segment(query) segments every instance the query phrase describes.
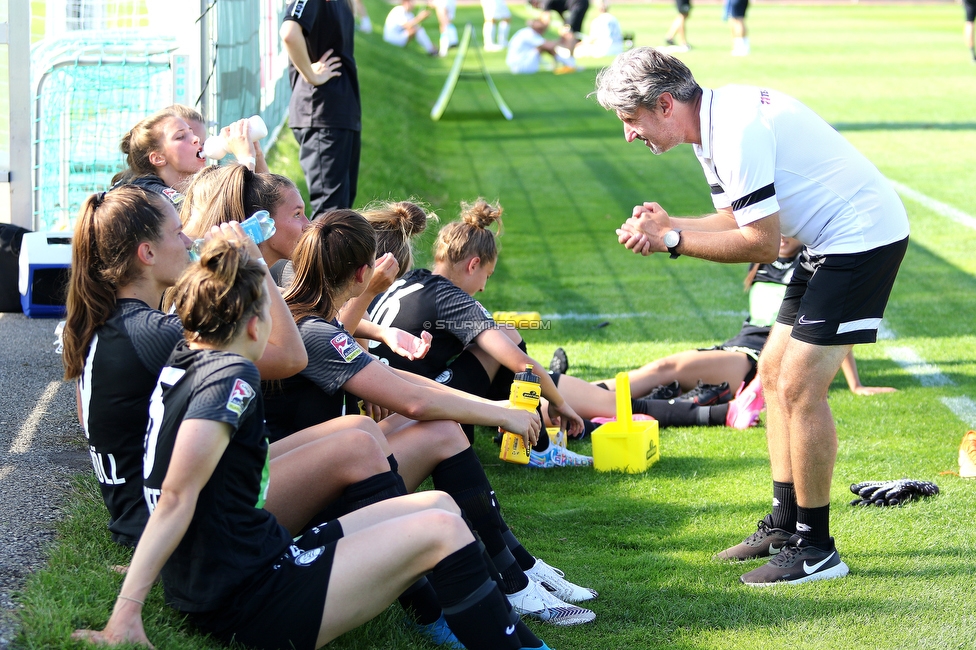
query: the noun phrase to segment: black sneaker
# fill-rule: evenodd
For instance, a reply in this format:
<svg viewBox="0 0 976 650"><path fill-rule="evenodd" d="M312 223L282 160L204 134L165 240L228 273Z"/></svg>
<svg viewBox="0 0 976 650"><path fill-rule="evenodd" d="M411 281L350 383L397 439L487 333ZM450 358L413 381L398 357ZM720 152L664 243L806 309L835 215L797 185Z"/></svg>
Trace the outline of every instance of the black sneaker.
<svg viewBox="0 0 976 650"><path fill-rule="evenodd" d="M848 575L849 567L841 560L835 547L833 538L829 538L829 548L823 549L814 546L798 535L793 535L783 549L764 565L743 575L740 579L743 584L759 587L781 584L796 584L818 580L838 578Z"/></svg>
<svg viewBox="0 0 976 650"><path fill-rule="evenodd" d="M732 393L727 382L723 382L717 385L705 384L699 380L697 387L676 398L678 401L690 401L694 403L698 406L709 406L727 403L732 400Z"/></svg>
<svg viewBox="0 0 976 650"><path fill-rule="evenodd" d="M757 531L748 537L744 541L713 556L713 560L726 561L724 560L741 561L767 557L777 555L789 542L794 533L772 526L772 515L767 515L764 519L759 521Z"/></svg>
<svg viewBox="0 0 976 650"><path fill-rule="evenodd" d="M666 385L660 385L653 389L646 397L649 399L670 400L678 397L681 393L680 385L678 381L675 381Z"/></svg>
<svg viewBox="0 0 976 650"><path fill-rule="evenodd" d="M675 40L672 38L666 38L665 41L666 45L670 46L674 46L675 44Z"/></svg>
<svg viewBox="0 0 976 650"><path fill-rule="evenodd" d="M553 373L565 374L568 369L568 358L563 348L559 347L554 351L548 370Z"/></svg>

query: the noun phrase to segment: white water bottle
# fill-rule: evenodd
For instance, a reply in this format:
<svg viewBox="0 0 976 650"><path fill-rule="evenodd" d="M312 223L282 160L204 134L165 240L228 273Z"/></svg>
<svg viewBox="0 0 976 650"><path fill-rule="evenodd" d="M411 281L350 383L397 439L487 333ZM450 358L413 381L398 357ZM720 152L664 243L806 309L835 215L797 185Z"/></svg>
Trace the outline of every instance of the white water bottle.
<svg viewBox="0 0 976 650"><path fill-rule="evenodd" d="M274 222L267 210L259 210L240 224L246 235L257 244L264 242L274 235L276 231L276 227ZM194 241L189 252L190 256L193 261L199 261L201 252L206 242L205 238L201 238Z"/></svg>
<svg viewBox="0 0 976 650"><path fill-rule="evenodd" d="M218 134L207 138L204 144L204 152L207 157L215 159L222 159L229 153L226 140L223 136ZM268 135L268 129L266 124L260 115L254 115L248 119L248 131L247 136L250 142L254 142L262 139Z"/></svg>

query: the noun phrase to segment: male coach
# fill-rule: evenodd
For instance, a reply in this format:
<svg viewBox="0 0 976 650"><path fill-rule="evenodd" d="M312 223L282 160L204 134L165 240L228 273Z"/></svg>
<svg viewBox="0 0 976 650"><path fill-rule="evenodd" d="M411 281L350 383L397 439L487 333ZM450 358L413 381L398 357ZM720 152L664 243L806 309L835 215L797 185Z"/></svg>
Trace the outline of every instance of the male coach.
<svg viewBox="0 0 976 650"><path fill-rule="evenodd" d="M773 556L764 565L740 577L744 584L759 586L842 577L848 572L829 533L830 486L837 452L837 435L827 400L828 387L853 344L875 342L880 321L908 243L909 225L904 207L884 176L835 130L799 101L776 91L742 85L702 90L682 61L647 47L626 51L596 77L596 93L599 103L623 121L626 141L640 140L657 155L683 143L692 144L709 184L716 213L697 218L673 218L657 202L640 205L617 231L619 242L636 253L670 252L672 259L684 255L725 263L775 261L781 234L799 239L806 247L760 359L759 372L767 404L767 434L773 481L772 510L746 540L716 555L716 559L741 560Z"/></svg>

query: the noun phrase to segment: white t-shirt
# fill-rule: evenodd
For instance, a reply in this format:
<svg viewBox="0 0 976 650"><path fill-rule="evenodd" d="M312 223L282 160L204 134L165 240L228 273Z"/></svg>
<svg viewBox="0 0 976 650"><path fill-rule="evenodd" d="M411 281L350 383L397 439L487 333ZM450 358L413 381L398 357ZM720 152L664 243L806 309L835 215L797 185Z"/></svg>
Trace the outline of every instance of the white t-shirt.
<svg viewBox="0 0 976 650"><path fill-rule="evenodd" d="M545 42L545 38L530 27L524 27L516 32L510 39L506 56L506 63L513 74L530 74L538 71L540 63L540 53L537 48Z"/></svg>
<svg viewBox="0 0 976 650"><path fill-rule="evenodd" d="M814 255L862 252L902 240L910 234L906 211L894 189L880 171L824 120L799 101L783 93L750 86L729 85L715 90L705 89L700 110L702 145L692 145L712 189L712 200L717 209L730 207L740 227L778 212L782 234L799 239Z"/></svg>
<svg viewBox="0 0 976 650"><path fill-rule="evenodd" d="M620 23L615 17L608 13L601 13L591 22L589 35L578 45L574 53L578 57L589 57L596 58L610 56L615 56L623 51L623 38Z"/></svg>
<svg viewBox="0 0 976 650"><path fill-rule="evenodd" d="M414 14L408 11L402 6L396 6L389 12L384 25L383 35L384 41L401 47L405 47L409 41L409 35L404 27L406 23L414 19Z"/></svg>

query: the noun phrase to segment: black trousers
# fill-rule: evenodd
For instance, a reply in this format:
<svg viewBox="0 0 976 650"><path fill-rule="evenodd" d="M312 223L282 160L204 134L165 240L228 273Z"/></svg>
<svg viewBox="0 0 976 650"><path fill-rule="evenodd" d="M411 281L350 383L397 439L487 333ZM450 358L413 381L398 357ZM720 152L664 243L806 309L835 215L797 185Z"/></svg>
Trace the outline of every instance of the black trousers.
<svg viewBox="0 0 976 650"><path fill-rule="evenodd" d="M311 214L313 218L331 209L352 207L357 191L361 146L361 132L348 129L319 128L310 127L292 129L300 148L300 163L306 178L310 196Z"/></svg>

